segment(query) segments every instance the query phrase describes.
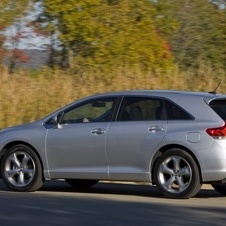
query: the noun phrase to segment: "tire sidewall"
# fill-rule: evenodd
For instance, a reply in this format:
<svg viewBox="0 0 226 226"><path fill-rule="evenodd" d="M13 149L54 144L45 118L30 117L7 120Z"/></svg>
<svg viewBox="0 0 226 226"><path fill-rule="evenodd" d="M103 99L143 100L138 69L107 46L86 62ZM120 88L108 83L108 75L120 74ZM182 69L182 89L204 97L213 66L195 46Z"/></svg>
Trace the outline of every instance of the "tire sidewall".
<svg viewBox="0 0 226 226"><path fill-rule="evenodd" d="M157 187L162 194L170 198L189 198L193 196L199 191L201 186L200 177L200 173L197 164L191 155L185 151L181 149L174 148L167 151L162 154L157 160L154 170L154 180L156 184ZM190 183L187 188L183 191L181 192L175 193L168 191L164 188L159 180L159 174L162 163L168 158L173 156L176 156L181 157L185 159L189 165L191 169L191 179Z"/></svg>
<svg viewBox="0 0 226 226"><path fill-rule="evenodd" d="M1 167L1 172L2 178L4 182L8 187L14 191L33 191L39 188L41 184L43 184L44 178L43 180L42 171L42 167L39 159L37 155L33 149L26 145L20 144L18 145L16 145L10 148L4 156L2 160ZM34 175L31 181L27 184L26 185L21 187L13 185L8 179L5 173L6 163L10 155L20 151L26 153L30 156L34 164Z"/></svg>

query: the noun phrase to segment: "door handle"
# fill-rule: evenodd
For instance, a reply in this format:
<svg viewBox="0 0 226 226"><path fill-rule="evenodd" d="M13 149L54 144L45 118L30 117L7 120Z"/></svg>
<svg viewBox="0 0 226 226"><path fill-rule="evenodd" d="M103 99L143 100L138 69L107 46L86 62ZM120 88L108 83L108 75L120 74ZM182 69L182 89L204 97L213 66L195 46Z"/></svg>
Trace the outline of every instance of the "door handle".
<svg viewBox="0 0 226 226"><path fill-rule="evenodd" d="M159 126L152 126L148 128L148 132L154 133L163 131L164 130L163 127Z"/></svg>
<svg viewBox="0 0 226 226"><path fill-rule="evenodd" d="M92 130L91 133L93 135L98 135L105 134L106 130L105 132L105 129L100 128L96 128Z"/></svg>

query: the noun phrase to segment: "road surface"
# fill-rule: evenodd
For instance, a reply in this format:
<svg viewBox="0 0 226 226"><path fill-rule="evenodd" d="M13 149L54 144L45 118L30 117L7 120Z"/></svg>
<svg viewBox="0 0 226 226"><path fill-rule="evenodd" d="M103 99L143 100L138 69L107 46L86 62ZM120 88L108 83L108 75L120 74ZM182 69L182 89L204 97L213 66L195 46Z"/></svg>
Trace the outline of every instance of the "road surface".
<svg viewBox="0 0 226 226"><path fill-rule="evenodd" d="M196 197L188 199L180 200L164 198L157 190L154 186L137 185L131 184L103 183L99 183L93 187L85 190L76 190L71 187L64 181L46 181L44 185L39 191L28 193L12 192L6 188L1 179L0 182L0 226L9 226L13 225L18 226L47 226L51 225L56 226L63 226L67 225L76 226L122 226L179 225L204 225L226 225L226 197L223 197L208 186L203 187Z"/></svg>

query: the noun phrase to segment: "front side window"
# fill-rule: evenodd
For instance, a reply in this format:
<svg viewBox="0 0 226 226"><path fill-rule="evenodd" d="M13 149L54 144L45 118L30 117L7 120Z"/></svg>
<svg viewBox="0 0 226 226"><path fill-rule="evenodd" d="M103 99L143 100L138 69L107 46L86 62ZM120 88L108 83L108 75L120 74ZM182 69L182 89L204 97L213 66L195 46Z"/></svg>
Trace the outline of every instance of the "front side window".
<svg viewBox="0 0 226 226"><path fill-rule="evenodd" d="M163 102L162 100L157 98L141 97L125 97L122 104L118 117L117 121L140 121L159 120L163 120L165 119L165 115L163 107Z"/></svg>
<svg viewBox="0 0 226 226"><path fill-rule="evenodd" d="M86 102L75 106L75 107L69 109L69 110L65 111L62 117L61 123L79 123L100 122L104 122L111 121L113 112L114 105L116 100L116 98L98 98L100 99L95 99L90 101L86 101Z"/></svg>

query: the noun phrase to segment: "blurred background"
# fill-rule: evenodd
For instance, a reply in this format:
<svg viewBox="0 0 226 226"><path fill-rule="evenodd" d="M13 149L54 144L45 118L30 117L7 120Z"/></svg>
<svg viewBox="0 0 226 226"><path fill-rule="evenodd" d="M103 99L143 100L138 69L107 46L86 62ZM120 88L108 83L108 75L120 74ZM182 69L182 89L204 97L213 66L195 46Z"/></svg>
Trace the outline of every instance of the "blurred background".
<svg viewBox="0 0 226 226"><path fill-rule="evenodd" d="M207 0L92 0L1 0L0 7L0 128L6 127L32 121L42 117L56 109L77 99L92 94L109 91L136 89L163 89L197 91L209 92L214 90L221 81L217 92L226 93L226 12L224 0L213 1Z"/></svg>

